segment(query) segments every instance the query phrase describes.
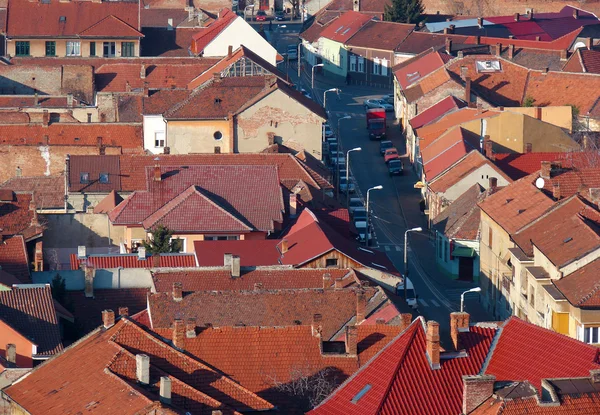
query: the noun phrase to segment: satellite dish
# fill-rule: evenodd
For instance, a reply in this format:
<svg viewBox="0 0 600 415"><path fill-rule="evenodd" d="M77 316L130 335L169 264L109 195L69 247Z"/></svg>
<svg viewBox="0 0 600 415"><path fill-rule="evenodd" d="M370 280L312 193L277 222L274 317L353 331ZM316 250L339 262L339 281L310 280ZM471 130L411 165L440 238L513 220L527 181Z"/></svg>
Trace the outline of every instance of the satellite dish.
<svg viewBox="0 0 600 415"><path fill-rule="evenodd" d="M543 178L540 177L536 179L535 184L538 189L543 189L545 184L545 182Z"/></svg>

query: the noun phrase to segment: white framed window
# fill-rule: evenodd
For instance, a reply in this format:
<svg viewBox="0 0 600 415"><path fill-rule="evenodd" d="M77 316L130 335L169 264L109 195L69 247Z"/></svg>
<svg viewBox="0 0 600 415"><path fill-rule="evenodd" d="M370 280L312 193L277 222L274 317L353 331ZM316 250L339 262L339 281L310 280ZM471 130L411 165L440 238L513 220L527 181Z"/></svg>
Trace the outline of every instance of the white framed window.
<svg viewBox="0 0 600 415"><path fill-rule="evenodd" d="M176 237L171 237L170 242L174 244L175 248L174 251L177 252L181 253L186 252L186 238Z"/></svg>
<svg viewBox="0 0 600 415"><path fill-rule="evenodd" d="M67 41L66 44L66 56L80 56L81 54L80 50L81 42L79 41Z"/></svg>
<svg viewBox="0 0 600 415"><path fill-rule="evenodd" d="M592 344L596 344L600 343L599 334L600 327L583 327L582 336L580 340L584 342L585 343Z"/></svg>
<svg viewBox="0 0 600 415"><path fill-rule="evenodd" d="M373 61L373 74L376 75L380 75L381 73L381 66L380 59L378 58L374 58Z"/></svg>
<svg viewBox="0 0 600 415"><path fill-rule="evenodd" d="M351 57L350 55L350 66L349 71L354 72L356 72L357 66L357 60L356 56L352 55Z"/></svg>
<svg viewBox="0 0 600 415"><path fill-rule="evenodd" d="M215 241L234 240L239 240L239 236L237 235L205 235L204 238L205 241Z"/></svg>
<svg viewBox="0 0 600 415"><path fill-rule="evenodd" d="M365 72L365 67L364 58L359 56L358 59L358 72L363 73Z"/></svg>
<svg viewBox="0 0 600 415"><path fill-rule="evenodd" d="M389 64L388 60L384 58L384 59L381 60L381 75L383 76L387 76L388 74L388 64Z"/></svg>
<svg viewBox="0 0 600 415"><path fill-rule="evenodd" d="M155 145L154 143L155 148L164 148L165 146L165 132L163 131L158 131L156 132L155 133Z"/></svg>

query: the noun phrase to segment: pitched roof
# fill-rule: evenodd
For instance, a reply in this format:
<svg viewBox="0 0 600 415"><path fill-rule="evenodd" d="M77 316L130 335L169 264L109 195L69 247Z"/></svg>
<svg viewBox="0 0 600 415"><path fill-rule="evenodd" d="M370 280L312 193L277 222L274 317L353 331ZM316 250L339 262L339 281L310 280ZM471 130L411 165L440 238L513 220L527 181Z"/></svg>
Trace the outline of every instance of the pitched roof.
<svg viewBox="0 0 600 415"><path fill-rule="evenodd" d="M82 36L96 37L100 36L112 38L117 37L143 37L139 30L139 6L138 2L123 1L110 3L84 2L61 2L57 0L49 2L33 2L19 1L11 2L9 8L7 32L9 37L27 36L32 37L69 37Z"/></svg>
<svg viewBox="0 0 600 415"><path fill-rule="evenodd" d="M276 247L280 240L276 239L267 239L263 240L242 240L220 241L194 241L194 249L199 266L219 266L223 265L224 254L231 253L240 257L240 263L242 267L247 266L255 266L278 265L280 254Z"/></svg>
<svg viewBox="0 0 600 415"><path fill-rule="evenodd" d="M588 94L587 91L592 90L600 90L600 74L584 73L577 74L564 72L548 72L547 74L531 71L528 78L524 96L529 96L533 98L536 105L544 106L551 105L571 105L576 106L582 116L589 113L595 105L597 98L594 94Z"/></svg>
<svg viewBox="0 0 600 415"><path fill-rule="evenodd" d="M460 127L454 127L453 129L442 135L425 148L421 149L424 173L428 181L433 179L457 162L472 150L477 148L474 142L480 137Z"/></svg>
<svg viewBox="0 0 600 415"><path fill-rule="evenodd" d="M444 46L447 38L449 38L456 43L465 43L467 36L449 35L436 34L417 31L413 31L396 47L395 52L402 54L408 54L417 55L431 48L435 48Z"/></svg>
<svg viewBox="0 0 600 415"><path fill-rule="evenodd" d="M552 209L511 236L512 238L528 257L534 257L533 246L538 249L559 269L595 250L600 246L600 212L576 195L558 204Z"/></svg>
<svg viewBox="0 0 600 415"><path fill-rule="evenodd" d="M159 400L159 376L166 376L171 379L172 393L171 405L176 409L184 409L197 413L209 413L213 409L238 414L233 411L268 410L274 408L271 404L202 362L179 351L129 320L122 319L109 329L99 328L47 363L36 368L26 377L5 391L19 406L32 413L42 411L49 414L57 414L82 411L117 414L148 413ZM134 354L146 354L150 359L150 385L145 388L138 386L136 375L136 358ZM61 387L57 388L57 380L61 381Z"/></svg>
<svg viewBox="0 0 600 415"><path fill-rule="evenodd" d="M51 356L60 352L63 348L59 326L51 291L50 286L46 285L25 285L13 286L9 291L0 291L0 319L38 346L34 357Z"/></svg>
<svg viewBox="0 0 600 415"><path fill-rule="evenodd" d="M148 312L152 329L171 328L175 319L184 319L195 318L199 325L209 324L216 327L241 325L252 326L310 325L315 314L322 314L323 338L330 339L352 320L356 320L357 304L365 300L366 317L388 304L389 299L380 288L367 288L363 290L353 288L339 289L294 289L235 291L196 291L183 296L183 300L175 300L171 292L150 294L148 298ZM396 316L400 314L396 311Z"/></svg>
<svg viewBox="0 0 600 415"><path fill-rule="evenodd" d="M157 259L153 256L149 256L144 259L140 259L138 254L107 254L89 255L84 258L80 258L75 254L71 254L70 260L71 262L71 270L79 270L81 264L98 269L123 268L171 268L192 267L196 266L195 255L187 253L162 253L156 255Z"/></svg>
<svg viewBox="0 0 600 415"><path fill-rule="evenodd" d="M27 251L24 238L20 235L5 238L0 244L0 265L1 269L16 277L23 283L30 283L31 281L30 271Z"/></svg>
<svg viewBox="0 0 600 415"><path fill-rule="evenodd" d="M462 108L462 109L446 114L436 122L424 126L418 129L415 133L421 140L419 148L424 149L444 133L452 127L470 121L478 119L492 117L501 113L495 110L480 110L472 108Z"/></svg>
<svg viewBox="0 0 600 415"><path fill-rule="evenodd" d="M153 56L163 58L168 57L173 58L177 57L181 58L190 57L191 55L190 47L192 42L192 38L197 32L197 28L189 28L180 26L172 30L167 30L157 27L145 27L141 30L144 36L140 43L140 47L143 55ZM151 10L159 13L163 18L167 19L168 15L162 10ZM181 9L185 13L187 21L188 12Z"/></svg>
<svg viewBox="0 0 600 415"><path fill-rule="evenodd" d="M266 231L273 230L276 222L282 223L284 206L277 168L273 166L227 166L205 165L201 166L166 167L160 168L162 178L159 182L153 179L153 167L147 167L146 183L148 191L135 191L109 214L109 218L113 224L140 224L151 227L160 220L171 225L174 232L201 231L206 232L231 230L234 222L239 232L254 230ZM177 216L177 205L180 201L186 207L186 215L181 218ZM240 220L247 228L241 229ZM202 199L202 205L196 205ZM185 196L193 196L190 200ZM190 203L196 207L192 209ZM210 217L203 216L210 213Z"/></svg>
<svg viewBox="0 0 600 415"><path fill-rule="evenodd" d="M496 376L496 381L529 381L539 392L542 379L588 376L591 369L599 369L598 348L544 328L523 321L515 317L511 317L500 330L500 334L489 358L489 362L483 373ZM548 358L548 353L552 354L552 358Z"/></svg>
<svg viewBox="0 0 600 415"><path fill-rule="evenodd" d="M551 162L557 160L563 156L565 152L531 152L522 154L512 153L494 153L494 164L514 180L517 180L540 170L542 161L549 161Z"/></svg>
<svg viewBox="0 0 600 415"><path fill-rule="evenodd" d="M423 97L430 92L435 90L443 85L447 84L456 83L451 77L445 67L440 67L422 78L410 86L403 92L407 102L412 103Z"/></svg>
<svg viewBox="0 0 600 415"><path fill-rule="evenodd" d="M513 234L523 227L539 217L553 206L554 202L532 184L533 176L527 176L510 184L487 198L479 204L481 210L497 223L509 234Z"/></svg>
<svg viewBox="0 0 600 415"><path fill-rule="evenodd" d="M218 18L207 27L200 29L192 38L192 51L197 54L201 54L206 47L224 30L238 17L238 16L226 7L219 12Z"/></svg>
<svg viewBox="0 0 600 415"><path fill-rule="evenodd" d="M321 36L321 33L331 24L336 20L340 13L336 13L331 19L327 19L321 22L318 15L314 20L311 25L300 33L299 37L304 40L311 43L317 42Z"/></svg>
<svg viewBox="0 0 600 415"><path fill-rule="evenodd" d="M600 304L600 282L598 278L600 270L600 260L597 259L581 267L567 276L552 282L567 299L570 303L577 307L586 308L597 308Z"/></svg>
<svg viewBox="0 0 600 415"><path fill-rule="evenodd" d="M50 176L20 177L13 177L0 185L0 189L7 189L16 192L32 192L35 204L38 209L64 208L65 182L64 176L62 175Z"/></svg>
<svg viewBox="0 0 600 415"><path fill-rule="evenodd" d="M327 274L329 278L327 285L332 286L338 278L344 278L344 286L354 284L356 280L352 271L348 269L320 269L316 268L298 269L283 267L261 267L241 268L241 276L236 278L232 277L230 267L220 267L218 268L210 268L178 270L161 270L153 273L154 284L157 292L171 292L174 283L179 282L183 284L183 291L209 291L213 290L220 291L245 290L263 289L267 290L284 289L323 288L325 284L324 278Z"/></svg>
<svg viewBox="0 0 600 415"><path fill-rule="evenodd" d="M441 51L431 48L414 57L393 67L393 72L402 90L405 90L412 85L436 70L443 67L451 58L451 56Z"/></svg>
<svg viewBox="0 0 600 415"><path fill-rule="evenodd" d="M320 36L336 42L343 43L347 42L350 38L359 31L361 27L371 20L371 16L353 11L348 11L344 13L337 19L329 25L321 32Z"/></svg>
<svg viewBox="0 0 600 415"><path fill-rule="evenodd" d="M435 104L411 119L409 121L412 128L416 130L437 120L441 117L449 113L467 106L467 104L462 100L450 95Z"/></svg>
<svg viewBox="0 0 600 415"><path fill-rule="evenodd" d="M447 207L437 216L433 219L433 225L434 229L443 234L449 239L453 238L467 240L478 240L480 220L480 211L477 203L483 199L485 191L479 184L475 184L467 190Z"/></svg>
<svg viewBox="0 0 600 415"><path fill-rule="evenodd" d="M356 47L361 47L380 50L388 50L393 51L404 39L407 36L414 30L415 24L404 24L400 23L371 20L363 26L350 38L345 43L345 45Z"/></svg>
<svg viewBox="0 0 600 415"><path fill-rule="evenodd" d="M9 196L7 197L2 197L0 203L0 233L3 237L15 235L21 235L27 240L32 238L41 236L43 232L43 228L35 212L35 206L33 200L33 195L30 193L15 193L9 189L4 189L1 191Z"/></svg>
<svg viewBox="0 0 600 415"><path fill-rule="evenodd" d="M421 317L393 340L372 359L313 410L308 413L312 415L327 415L408 414L412 415L429 414L459 414L462 409L463 387L462 375L474 375L479 373L496 332L494 328L486 328L471 326L468 332L460 332L461 340L466 352L466 356L442 356L439 369L432 370L427 354L425 329Z"/></svg>
<svg viewBox="0 0 600 415"><path fill-rule="evenodd" d="M477 169L485 165L496 171L499 175L509 182L512 181L507 175L486 158L477 150L471 150L468 154L461 159L444 172L436 177L427 184L430 190L437 193L440 192L445 192Z"/></svg>
<svg viewBox="0 0 600 415"><path fill-rule="evenodd" d="M593 50L589 50L584 48L578 48L577 52L580 56L583 72L590 73L600 74L600 51Z"/></svg>

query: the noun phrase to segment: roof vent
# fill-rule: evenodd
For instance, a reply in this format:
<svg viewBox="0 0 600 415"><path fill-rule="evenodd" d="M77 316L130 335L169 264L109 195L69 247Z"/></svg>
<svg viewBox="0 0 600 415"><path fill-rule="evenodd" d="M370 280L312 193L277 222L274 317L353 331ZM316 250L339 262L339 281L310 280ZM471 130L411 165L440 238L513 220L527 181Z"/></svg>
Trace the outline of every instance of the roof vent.
<svg viewBox="0 0 600 415"><path fill-rule="evenodd" d="M221 104L222 100L219 98L215 98L214 101L215 104Z"/></svg>
<svg viewBox="0 0 600 415"><path fill-rule="evenodd" d="M59 18L59 22L66 22L66 16L60 16Z"/></svg>
<svg viewBox="0 0 600 415"><path fill-rule="evenodd" d="M573 238L571 237L569 237L565 239L564 238L563 243L567 243L573 240Z"/></svg>

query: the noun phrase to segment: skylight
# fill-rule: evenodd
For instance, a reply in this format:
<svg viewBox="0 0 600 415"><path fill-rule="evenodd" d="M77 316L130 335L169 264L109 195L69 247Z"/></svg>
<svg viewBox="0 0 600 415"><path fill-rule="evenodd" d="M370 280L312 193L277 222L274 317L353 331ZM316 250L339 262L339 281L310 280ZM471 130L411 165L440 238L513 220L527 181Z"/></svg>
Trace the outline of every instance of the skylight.
<svg viewBox="0 0 600 415"><path fill-rule="evenodd" d="M336 29L335 33L337 33L341 30L342 30L344 26L341 26L337 29Z"/></svg>
<svg viewBox="0 0 600 415"><path fill-rule="evenodd" d="M347 28L342 34L344 35L348 33L350 29L351 28Z"/></svg>
<svg viewBox="0 0 600 415"><path fill-rule="evenodd" d="M352 399L351 402L354 404L358 403L359 400L370 390L372 386L370 384L366 384Z"/></svg>
<svg viewBox="0 0 600 415"><path fill-rule="evenodd" d="M485 61L476 61L476 66L477 72L499 72L502 70L501 66L500 61L494 60L487 60Z"/></svg>

